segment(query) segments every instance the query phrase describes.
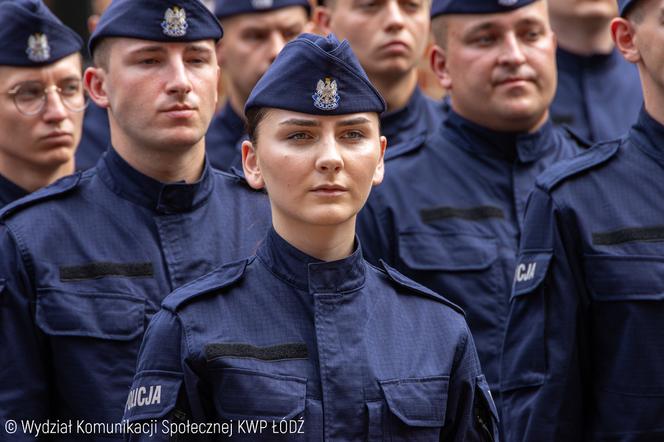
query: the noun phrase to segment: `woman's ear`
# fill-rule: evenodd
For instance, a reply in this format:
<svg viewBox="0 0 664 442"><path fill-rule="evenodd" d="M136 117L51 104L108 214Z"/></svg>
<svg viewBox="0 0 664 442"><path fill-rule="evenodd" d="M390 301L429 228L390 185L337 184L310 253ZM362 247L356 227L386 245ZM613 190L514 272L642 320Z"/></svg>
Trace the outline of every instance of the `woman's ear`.
<svg viewBox="0 0 664 442"><path fill-rule="evenodd" d="M242 144L242 164L245 177L249 185L256 190L263 189L265 185L260 168L257 155L256 148L252 142L246 139Z"/></svg>

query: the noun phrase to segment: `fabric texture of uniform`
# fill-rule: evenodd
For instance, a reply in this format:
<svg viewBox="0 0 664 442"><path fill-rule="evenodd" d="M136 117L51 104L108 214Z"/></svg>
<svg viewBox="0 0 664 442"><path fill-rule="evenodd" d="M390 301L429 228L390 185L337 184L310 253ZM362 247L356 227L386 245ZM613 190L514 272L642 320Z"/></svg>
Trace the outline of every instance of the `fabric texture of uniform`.
<svg viewBox="0 0 664 442"><path fill-rule="evenodd" d="M664 369L664 277L664 200L664 127L643 111L627 137L598 145L572 161L561 163L541 176L528 203L517 269L515 275L502 365L503 419L507 441L647 441L664 440L664 379L661 374Z"/></svg>
<svg viewBox="0 0 664 442"><path fill-rule="evenodd" d="M617 0L619 8L620 16L624 16L627 11L632 5L636 3L637 0Z"/></svg>
<svg viewBox="0 0 664 442"><path fill-rule="evenodd" d="M28 192L6 178L0 175L0 208L28 194Z"/></svg>
<svg viewBox="0 0 664 442"><path fill-rule="evenodd" d="M131 422L167 419L171 422L230 422L234 434L214 435L209 440L334 441L398 440L437 441L489 440L495 430L496 411L476 356L473 341L459 308L387 267L378 269L365 262L359 247L347 258L332 262L321 262L299 251L271 230L254 258L221 268L169 295L147 331L124 418ZM240 425L245 420L270 423L261 433L243 433ZM161 390L160 400L134 400L138 392ZM130 440L156 440L145 435L133 436Z"/></svg>
<svg viewBox="0 0 664 442"><path fill-rule="evenodd" d="M62 179L55 184L5 207L0 214L0 342L0 386L0 426L10 419L40 422L72 419L100 423L119 423L136 368L136 359L144 329L167 293L223 264L253 255L268 229L271 216L266 194L252 190L242 179L214 170L206 164L199 182L163 184L137 172L111 148L100 160L97 167ZM50 440L123 440L123 434L73 435L53 435ZM10 440L34 440L34 436L23 435L20 431Z"/></svg>
<svg viewBox="0 0 664 442"><path fill-rule="evenodd" d="M548 166L561 159L571 157L582 150L560 130L555 129L549 121L537 132L529 134L499 133L479 126L451 111L444 123L426 144L387 162L384 182L372 191L367 204L358 217L358 232L368 260L376 264L381 258L407 276L443 295L462 307L475 340L483 370L492 389L497 391L499 384L499 363L503 332L508 310L508 302L526 199L533 187L537 176Z"/></svg>
<svg viewBox="0 0 664 442"><path fill-rule="evenodd" d="M103 13L97 26L92 34L88 43L88 51L92 54L97 43L101 40L108 37L121 37L166 42L187 42L211 39L217 41L222 38L223 32L220 24L212 12L206 8L200 0L177 0L173 2L166 2L162 0L113 0L107 10Z"/></svg>
<svg viewBox="0 0 664 442"><path fill-rule="evenodd" d="M615 48L610 54L599 54L588 56L577 55L558 47L557 54L558 82L556 94L550 108L552 121L557 124L566 125L578 135L592 142L597 142L620 137L627 132L635 121L643 102L640 80L636 66L626 61Z"/></svg>
<svg viewBox="0 0 664 442"><path fill-rule="evenodd" d="M226 171L230 170L234 168L239 171L242 171L241 143L247 138L244 119L233 110L231 105L227 102L214 117L211 122L205 137L206 149L206 155L212 166L218 169Z"/></svg>
<svg viewBox="0 0 664 442"><path fill-rule="evenodd" d="M382 97L371 83L347 41L339 42L333 33L326 37L310 34L303 34L285 45L271 66L254 87L245 105L245 112L252 108L276 108L316 115L338 115L365 112L385 112L386 105Z"/></svg>
<svg viewBox="0 0 664 442"><path fill-rule="evenodd" d="M90 100L84 114L82 135L81 140L75 154L75 164L77 170L85 170L94 167L103 154L107 149L111 142L108 115L106 109L101 108Z"/></svg>
<svg viewBox="0 0 664 442"><path fill-rule="evenodd" d="M422 144L430 134L437 130L446 116L449 108L443 100L437 102L423 94L417 86L405 107L391 112L385 112L380 117L381 134L386 137L388 143L385 158L389 159L399 155L403 152Z"/></svg>
<svg viewBox="0 0 664 442"><path fill-rule="evenodd" d="M445 0L433 0L431 8L431 18L441 15L450 14L484 14L508 12L528 5L537 0L446 0Z"/></svg>
<svg viewBox="0 0 664 442"><path fill-rule="evenodd" d="M309 15L311 6L308 0L216 0L214 11L216 16L220 19L241 14L266 12L292 6L303 6Z"/></svg>
<svg viewBox="0 0 664 442"><path fill-rule="evenodd" d="M0 65L35 67L51 64L67 56L80 51L83 45L82 39L72 30L63 24L44 4L41 0L5 0L0 2L0 39L3 43L0 52Z"/></svg>

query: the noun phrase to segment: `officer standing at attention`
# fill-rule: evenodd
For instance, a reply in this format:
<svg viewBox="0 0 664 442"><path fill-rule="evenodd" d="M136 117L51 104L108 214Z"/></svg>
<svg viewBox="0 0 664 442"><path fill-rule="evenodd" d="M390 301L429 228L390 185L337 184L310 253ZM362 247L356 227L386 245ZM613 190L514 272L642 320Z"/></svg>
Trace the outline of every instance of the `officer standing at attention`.
<svg viewBox="0 0 664 442"><path fill-rule="evenodd" d="M208 158L213 167L224 170L236 169L242 171L241 144L246 137L245 120L243 114L244 105L252 89L274 60L286 43L301 33L308 21L310 6L308 0L216 0L215 14L219 19L224 29L224 38L217 48L217 59L223 73L224 90L227 94L227 102L213 119L206 136L206 148Z"/></svg>
<svg viewBox="0 0 664 442"><path fill-rule="evenodd" d="M639 69L645 104L636 123L622 139L599 144L577 158L557 165L539 177L527 207L506 332L501 379L504 400L503 419L508 441L664 441L664 321L664 229L661 224L664 217L664 71L664 35L661 30L664 4L661 0L620 1L620 16L611 22L612 36L622 55Z"/></svg>
<svg viewBox="0 0 664 442"><path fill-rule="evenodd" d="M214 15L198 0L113 0L88 43L97 66L86 70L83 80L92 99L109 113L112 145L93 169L69 177L0 211L0 295L0 429L7 420L29 419L35 422L77 420L99 423L119 423L134 373L137 353L145 327L168 292L224 263L251 255L269 227L269 206L266 196L249 188L242 179L213 170L205 160L204 135L215 108L219 69L216 62L215 43L223 32ZM123 435L114 427L105 427L103 434L79 436L83 440L123 440ZM16 433L11 440L33 440L36 436ZM56 435L50 440L71 440L71 435Z"/></svg>
<svg viewBox="0 0 664 442"><path fill-rule="evenodd" d="M40 0L0 1L0 39L4 42L0 54L0 159L0 207L74 172L74 153L80 139L85 99L82 83L82 59L79 53L83 42L72 30L66 27Z"/></svg>
<svg viewBox="0 0 664 442"><path fill-rule="evenodd" d="M386 266L374 267L365 262L355 234L355 219L371 188L382 180L385 139L379 135L379 115L386 105L367 77L346 41L340 43L332 34L327 38L305 33L287 45L250 95L245 109L251 141L243 142L244 175L254 188L267 188L272 210L273 226L254 258L224 266L169 295L151 323L142 346L137 373L124 414L130 423L158 419L201 422L257 420L301 422L296 434L280 434L271 429L262 435L234 433L230 440L330 440L350 442L370 440L465 441L496 433L495 409L461 310L441 297ZM161 401L136 401L138 392L159 388ZM154 440L144 435L134 440Z"/></svg>
<svg viewBox="0 0 664 442"><path fill-rule="evenodd" d="M640 82L637 68L624 60L611 39L610 22L617 14L616 0L549 0L551 25L557 37L558 87L551 108L551 114L554 124L565 124L582 137L595 142L619 137L626 132L635 121L643 102Z"/></svg>
<svg viewBox="0 0 664 442"><path fill-rule="evenodd" d="M331 32L349 41L368 76L387 102L387 112L381 116L381 131L388 141L386 159L390 159L403 149L408 149L422 143L426 137L438 128L446 113L447 106L424 95L417 85L419 63L425 52L430 36L430 13L431 0L388 0L372 1L340 0L325 0L324 6L317 7L314 16L317 26L325 32Z"/></svg>
<svg viewBox="0 0 664 442"><path fill-rule="evenodd" d="M507 3L494 0L434 0L432 10L433 28L437 44L432 55L432 66L442 85L451 91L451 112L430 140L388 163L386 180L373 194L360 216L359 234L369 260L375 263L383 259L411 278L445 295L463 308L477 345L480 361L492 389L498 390L500 352L525 203L537 175L546 167L581 150L562 132L553 128L548 111L555 89L555 38L549 26L546 0L521 0Z"/></svg>

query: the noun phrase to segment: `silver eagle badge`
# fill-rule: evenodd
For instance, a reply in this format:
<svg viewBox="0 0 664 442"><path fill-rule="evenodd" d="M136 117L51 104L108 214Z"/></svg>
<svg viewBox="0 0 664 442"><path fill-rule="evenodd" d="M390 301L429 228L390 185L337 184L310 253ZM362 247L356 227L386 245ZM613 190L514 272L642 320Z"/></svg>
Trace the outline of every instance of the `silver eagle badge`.
<svg viewBox="0 0 664 442"><path fill-rule="evenodd" d="M164 16L164 20L161 24L164 34L170 37L180 37L185 36L187 32L188 24L185 9L175 6L172 8L167 9Z"/></svg>
<svg viewBox="0 0 664 442"><path fill-rule="evenodd" d="M325 79L318 81L316 91L312 96L314 100L314 106L321 110L330 111L338 108L340 98L338 94L338 88L336 80L326 76Z"/></svg>
<svg viewBox="0 0 664 442"><path fill-rule="evenodd" d="M50 47L47 36L42 33L37 33L30 36L28 40L28 46L26 50L27 55L30 60L34 62L42 62L47 61L50 57Z"/></svg>

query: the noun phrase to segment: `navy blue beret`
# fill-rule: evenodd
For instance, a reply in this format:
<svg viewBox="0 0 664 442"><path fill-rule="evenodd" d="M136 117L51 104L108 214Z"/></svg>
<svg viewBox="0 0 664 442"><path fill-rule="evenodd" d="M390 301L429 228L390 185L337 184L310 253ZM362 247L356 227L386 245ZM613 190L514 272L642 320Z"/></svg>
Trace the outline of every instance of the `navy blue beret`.
<svg viewBox="0 0 664 442"><path fill-rule="evenodd" d="M103 13L97 26L90 38L88 45L91 55L95 46L101 39L108 37L119 37L134 38L153 41L174 42L186 42L212 39L216 41L222 38L223 32L221 26L216 18L203 4L200 0L113 0L107 10Z"/></svg>
<svg viewBox="0 0 664 442"><path fill-rule="evenodd" d="M538 0L433 0L431 11L431 18L445 14L484 14L508 12L528 5Z"/></svg>
<svg viewBox="0 0 664 442"><path fill-rule="evenodd" d="M252 91L245 106L245 113L251 108L269 107L290 110L303 113L321 115L338 115L365 112L384 113L386 106L384 100L369 80L347 41L340 42L332 33L327 37L310 34L303 34L286 44L271 66L258 82Z"/></svg>
<svg viewBox="0 0 664 442"><path fill-rule="evenodd" d="M636 0L618 0L618 4L621 17L622 16L624 16L629 7L630 7L636 3Z"/></svg>
<svg viewBox="0 0 664 442"><path fill-rule="evenodd" d="M58 60L81 50L83 43L82 39L72 30L66 26L45 6L41 0L15 0L13 1L0 1L0 39L3 43L0 53L0 65L23 66L41 66L54 63Z"/></svg>
<svg viewBox="0 0 664 442"><path fill-rule="evenodd" d="M310 10L310 3L306 0L216 0L215 5L215 14L219 19L240 14L249 13L264 12L292 6L304 6L309 14Z"/></svg>

